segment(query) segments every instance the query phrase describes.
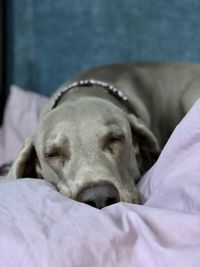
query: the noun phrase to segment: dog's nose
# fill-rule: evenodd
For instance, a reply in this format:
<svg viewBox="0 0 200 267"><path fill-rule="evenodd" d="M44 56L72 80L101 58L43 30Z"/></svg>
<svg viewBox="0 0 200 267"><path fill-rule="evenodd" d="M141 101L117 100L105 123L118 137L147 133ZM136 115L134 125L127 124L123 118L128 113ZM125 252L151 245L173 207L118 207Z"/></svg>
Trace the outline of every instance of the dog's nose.
<svg viewBox="0 0 200 267"><path fill-rule="evenodd" d="M118 191L115 187L115 186L109 183L104 183L106 184L95 184L84 189L79 192L76 199L77 200L84 203L94 207L100 209L107 206L111 205L120 201L120 199Z"/></svg>

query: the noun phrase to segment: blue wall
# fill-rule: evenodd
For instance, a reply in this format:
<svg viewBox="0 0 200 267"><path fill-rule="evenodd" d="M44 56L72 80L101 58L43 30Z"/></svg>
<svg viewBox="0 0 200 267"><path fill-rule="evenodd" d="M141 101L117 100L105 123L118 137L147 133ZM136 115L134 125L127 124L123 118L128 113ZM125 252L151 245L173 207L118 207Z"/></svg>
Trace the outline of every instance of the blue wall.
<svg viewBox="0 0 200 267"><path fill-rule="evenodd" d="M172 1L162 0L63 0L56 1L50 0L6 0L7 12L7 84L15 83L27 89L36 91L48 95L63 82L80 71L102 64L123 61L185 61L200 62L200 0L176 0Z"/></svg>

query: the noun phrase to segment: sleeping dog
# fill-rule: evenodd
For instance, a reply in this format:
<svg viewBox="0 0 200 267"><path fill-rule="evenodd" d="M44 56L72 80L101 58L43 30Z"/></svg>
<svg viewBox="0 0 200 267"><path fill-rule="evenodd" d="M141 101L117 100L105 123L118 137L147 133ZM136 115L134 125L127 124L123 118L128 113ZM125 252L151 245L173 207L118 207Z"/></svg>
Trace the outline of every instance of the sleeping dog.
<svg viewBox="0 0 200 267"><path fill-rule="evenodd" d="M129 63L104 66L92 70L78 76L61 86L50 99L41 114L36 132L25 144L14 163L8 175L12 178L34 177L44 179L55 185L62 194L68 197L90 205L97 208L101 208L122 201L132 203L140 203L139 193L136 184L142 175L152 166L170 135L177 124L200 95L200 65L183 63Z"/></svg>

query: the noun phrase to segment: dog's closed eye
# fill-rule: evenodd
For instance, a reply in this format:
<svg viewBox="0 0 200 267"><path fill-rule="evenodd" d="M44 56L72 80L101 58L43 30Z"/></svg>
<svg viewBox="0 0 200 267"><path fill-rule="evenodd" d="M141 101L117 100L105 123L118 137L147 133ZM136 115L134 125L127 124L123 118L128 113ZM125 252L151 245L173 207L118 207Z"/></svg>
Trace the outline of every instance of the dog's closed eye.
<svg viewBox="0 0 200 267"><path fill-rule="evenodd" d="M60 152L61 151L51 150L50 151L46 151L44 154L45 158L53 159L54 158L61 157L62 156Z"/></svg>
<svg viewBox="0 0 200 267"><path fill-rule="evenodd" d="M112 133L109 133L106 137L104 141L103 151L104 149L104 151L108 151L110 153L114 155L118 153L119 152L121 148L125 138L124 137L122 134L117 135Z"/></svg>
<svg viewBox="0 0 200 267"><path fill-rule="evenodd" d="M53 146L47 149L45 149L44 154L44 158L50 162L51 163L55 163L53 162L59 163L63 165L64 165L64 163L70 159L70 155L68 150L64 147L59 147Z"/></svg>

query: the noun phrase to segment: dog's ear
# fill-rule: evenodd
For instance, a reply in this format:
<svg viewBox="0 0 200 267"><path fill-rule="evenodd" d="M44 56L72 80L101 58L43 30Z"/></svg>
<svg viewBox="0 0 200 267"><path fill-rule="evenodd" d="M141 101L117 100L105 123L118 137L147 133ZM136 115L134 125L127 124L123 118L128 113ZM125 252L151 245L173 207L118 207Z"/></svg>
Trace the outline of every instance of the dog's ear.
<svg viewBox="0 0 200 267"><path fill-rule="evenodd" d="M37 155L33 144L32 137L31 139L27 139L24 146L19 153L16 160L14 162L7 176L13 179L23 178L26 177L37 178L38 176L36 172L36 165L38 165L38 160Z"/></svg>
<svg viewBox="0 0 200 267"><path fill-rule="evenodd" d="M157 139L151 131L146 127L142 121L132 114L128 115L129 122L131 126L133 139L133 145L136 149L136 156L141 174L145 172L154 164L158 157L160 153L159 143L158 143Z"/></svg>

